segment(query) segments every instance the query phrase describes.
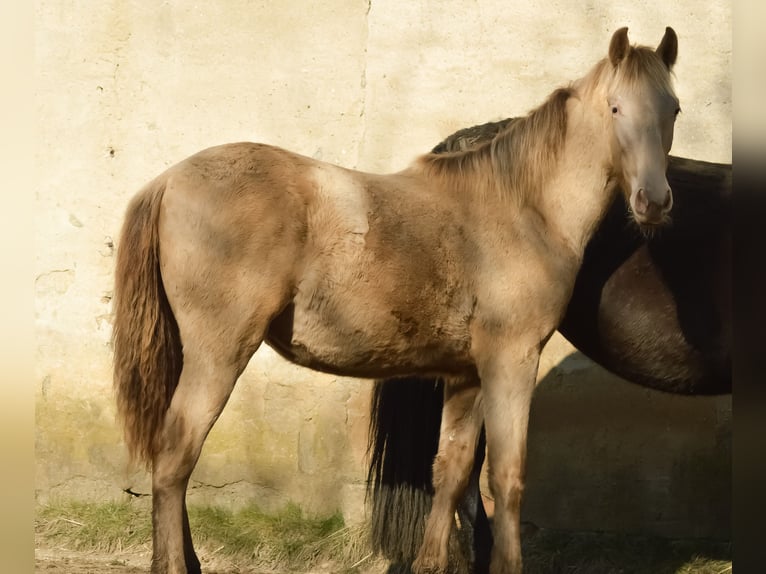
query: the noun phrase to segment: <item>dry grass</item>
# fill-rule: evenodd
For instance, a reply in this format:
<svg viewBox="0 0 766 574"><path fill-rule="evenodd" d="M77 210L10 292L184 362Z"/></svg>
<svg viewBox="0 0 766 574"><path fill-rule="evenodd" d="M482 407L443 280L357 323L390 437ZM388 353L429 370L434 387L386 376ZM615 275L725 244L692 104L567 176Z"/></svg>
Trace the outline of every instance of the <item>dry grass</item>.
<svg viewBox="0 0 766 574"><path fill-rule="evenodd" d="M118 553L141 548L151 543L151 525L145 508L136 505L115 503L93 504L72 502L38 507L35 523L35 533L38 540L70 550L106 552Z"/></svg>
<svg viewBox="0 0 766 574"><path fill-rule="evenodd" d="M371 555L366 525L345 526L339 513L328 517L310 517L293 504L274 515L265 514L253 506L238 511L193 507L189 509L191 526L199 556L206 571L247 574L258 572L318 572L344 574L385 571L385 564ZM524 536L525 574L732 574L731 544L712 541L675 541L659 538L588 532L565 532L542 529ZM37 546L69 551L94 552L121 555L133 551L148 555L151 548L150 506L145 499L132 502L105 504L66 503L39 507L36 521Z"/></svg>
<svg viewBox="0 0 766 574"><path fill-rule="evenodd" d="M366 529L362 526L345 526L339 513L325 518L306 516L297 505L289 505L277 514L267 514L252 506L236 511L213 508L189 507L189 515L196 549L203 564L216 565L214 569L230 572L304 572L315 569L352 574L371 561ZM151 547L150 511L145 504L121 503L93 504L70 502L39 507L36 520L36 534L38 545L82 552L101 552L119 554L134 551L148 551Z"/></svg>

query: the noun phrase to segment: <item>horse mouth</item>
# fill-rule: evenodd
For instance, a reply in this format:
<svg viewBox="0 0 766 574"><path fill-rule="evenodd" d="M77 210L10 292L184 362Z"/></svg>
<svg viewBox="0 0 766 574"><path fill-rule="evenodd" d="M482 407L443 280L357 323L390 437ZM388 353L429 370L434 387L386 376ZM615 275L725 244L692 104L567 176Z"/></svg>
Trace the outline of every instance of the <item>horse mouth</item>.
<svg viewBox="0 0 766 574"><path fill-rule="evenodd" d="M672 222L672 218L667 214L663 214L659 219L649 219L638 216L634 212L632 219L637 225L642 235L647 239L653 238L665 228L671 226Z"/></svg>

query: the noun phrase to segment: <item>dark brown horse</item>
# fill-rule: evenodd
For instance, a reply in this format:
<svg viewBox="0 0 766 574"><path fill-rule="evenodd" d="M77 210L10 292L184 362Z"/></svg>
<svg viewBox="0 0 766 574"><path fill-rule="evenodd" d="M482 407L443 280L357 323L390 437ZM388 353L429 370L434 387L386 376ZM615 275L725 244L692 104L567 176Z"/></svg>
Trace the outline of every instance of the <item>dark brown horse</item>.
<svg viewBox="0 0 766 574"><path fill-rule="evenodd" d="M560 332L585 355L612 372L632 382L666 392L693 395L731 393L731 165L717 164L670 156L667 176L675 195L673 226L646 238L626 216L627 208L622 198L616 199L588 246ZM422 534L424 510L431 505L431 465L438 443L443 387L439 379L410 377L406 380L390 379L376 382L371 410L369 483L372 501L372 540L377 550L392 561L390 572L408 572ZM484 441L478 445L471 483L460 506L461 540L476 573L487 571L491 534L479 493L478 478L484 455ZM435 154L467 149L491 138L514 119L459 130L432 149Z"/></svg>

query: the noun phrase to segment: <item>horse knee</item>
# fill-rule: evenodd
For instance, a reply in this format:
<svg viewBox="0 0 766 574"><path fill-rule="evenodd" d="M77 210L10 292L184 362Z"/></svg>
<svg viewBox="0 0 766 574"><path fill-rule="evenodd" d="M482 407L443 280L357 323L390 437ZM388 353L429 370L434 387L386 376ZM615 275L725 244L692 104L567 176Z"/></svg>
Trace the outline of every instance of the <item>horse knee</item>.
<svg viewBox="0 0 766 574"><path fill-rule="evenodd" d="M502 503L505 507L515 508L519 507L525 486L523 477L519 473L509 472L493 472L491 467L488 474L488 480L491 491L496 501Z"/></svg>

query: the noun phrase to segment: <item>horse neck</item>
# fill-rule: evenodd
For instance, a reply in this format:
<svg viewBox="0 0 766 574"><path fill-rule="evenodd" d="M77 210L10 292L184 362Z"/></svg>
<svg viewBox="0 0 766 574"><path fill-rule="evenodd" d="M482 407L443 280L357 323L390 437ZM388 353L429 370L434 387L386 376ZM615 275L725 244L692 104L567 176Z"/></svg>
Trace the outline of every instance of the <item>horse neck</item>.
<svg viewBox="0 0 766 574"><path fill-rule="evenodd" d="M612 203L617 188L616 181L612 176L612 166L608 119L598 98L572 96L567 103L567 130L565 140L555 167L549 175L540 193L530 199L535 209L540 213L548 228L549 235L555 235L581 259L587 244Z"/></svg>
<svg viewBox="0 0 766 574"><path fill-rule="evenodd" d="M576 83L573 89L564 89L555 91L546 103L516 125L501 133L493 140L469 151L443 154L429 154L420 158L409 173L425 174L433 188L464 203L466 195L471 197L471 210L480 221L498 220L499 225L511 225L522 213L537 212L547 228L546 235L565 245L581 259L588 241L611 203L617 185L608 177L612 171L610 142L606 136L611 128L603 94L579 94ZM565 125L561 142L549 131L543 132L539 126ZM556 119L558 111L566 116L561 124Z"/></svg>

